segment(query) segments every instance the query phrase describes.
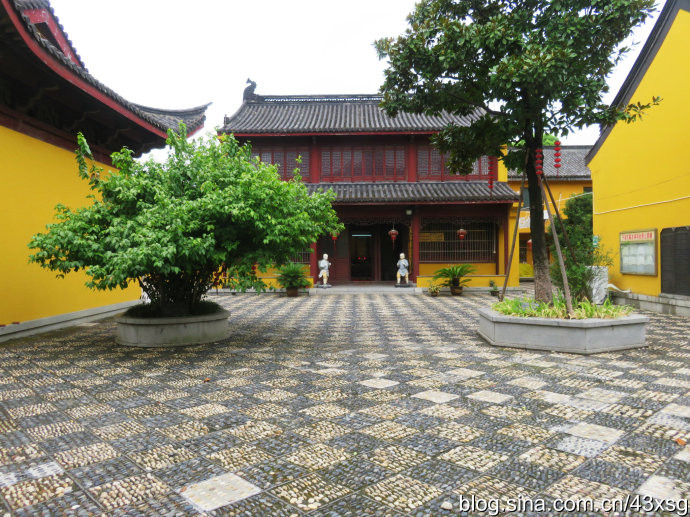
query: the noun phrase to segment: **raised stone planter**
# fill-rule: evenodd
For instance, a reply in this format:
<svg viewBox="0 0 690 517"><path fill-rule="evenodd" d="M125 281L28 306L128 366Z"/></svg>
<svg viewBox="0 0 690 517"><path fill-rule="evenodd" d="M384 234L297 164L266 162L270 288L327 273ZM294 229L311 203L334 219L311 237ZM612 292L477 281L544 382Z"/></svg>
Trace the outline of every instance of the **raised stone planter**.
<svg viewBox="0 0 690 517"><path fill-rule="evenodd" d="M640 315L631 315L616 319L594 319L572 320L541 318L526 318L504 315L489 309L479 309L480 320L479 335L492 345L497 346L583 354L615 351L645 346L645 326L649 319Z"/></svg>
<svg viewBox="0 0 690 517"><path fill-rule="evenodd" d="M209 343L227 338L230 332L228 321L230 313L226 311L206 315L163 318L141 318L122 316L117 318L116 342L121 345L143 347L152 347L175 346Z"/></svg>

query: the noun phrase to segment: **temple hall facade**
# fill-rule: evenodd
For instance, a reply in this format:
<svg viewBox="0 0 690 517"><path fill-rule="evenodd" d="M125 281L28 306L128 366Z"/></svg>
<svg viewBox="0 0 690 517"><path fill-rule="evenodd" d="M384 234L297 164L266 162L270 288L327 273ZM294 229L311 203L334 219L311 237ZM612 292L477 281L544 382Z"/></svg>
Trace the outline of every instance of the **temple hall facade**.
<svg viewBox="0 0 690 517"><path fill-rule="evenodd" d="M457 175L447 168L443 155L430 144L431 136L450 123L465 125L471 122L470 118L450 115L432 116L402 113L395 117L388 116L380 109L381 96L373 95L264 96L255 94L253 83L245 92L243 102L235 114L225 118L221 132L234 135L239 141L251 143L253 154L265 162L275 164L284 179L290 179L300 156L300 175L310 191L332 189L335 193L334 208L347 229L338 236L325 235L312 246L314 253L305 253L298 260L310 265L310 273L315 280L318 275L317 259L326 252L331 262L331 283L339 285L357 282L391 282L395 280L396 263L401 252L410 260L410 280L420 286L428 286L436 270L449 264L470 263L478 269L469 286L486 286L491 279L501 284L506 272L512 228L511 208L518 195L507 184L507 173L494 157L484 157L476 162L471 175ZM509 285L517 285L518 277L516 252Z"/></svg>

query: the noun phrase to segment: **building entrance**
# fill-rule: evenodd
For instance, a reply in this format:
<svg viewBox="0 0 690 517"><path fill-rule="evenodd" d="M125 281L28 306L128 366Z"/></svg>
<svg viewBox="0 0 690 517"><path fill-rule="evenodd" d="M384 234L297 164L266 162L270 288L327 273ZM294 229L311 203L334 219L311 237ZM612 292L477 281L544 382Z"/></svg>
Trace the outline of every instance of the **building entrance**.
<svg viewBox="0 0 690 517"><path fill-rule="evenodd" d="M348 227L349 239L350 281L395 281L397 269L396 265L400 253L404 253L408 256L409 238L409 230L404 226L395 226L399 233L394 243L387 233L393 226L382 224L374 224L372 225L353 225Z"/></svg>

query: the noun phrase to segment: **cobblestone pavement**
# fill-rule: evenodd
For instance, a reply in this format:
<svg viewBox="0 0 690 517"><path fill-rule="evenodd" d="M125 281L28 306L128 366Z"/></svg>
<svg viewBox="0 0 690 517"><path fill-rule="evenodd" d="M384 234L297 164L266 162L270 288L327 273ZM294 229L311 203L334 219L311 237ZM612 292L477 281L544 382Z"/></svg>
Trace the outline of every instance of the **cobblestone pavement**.
<svg viewBox="0 0 690 517"><path fill-rule="evenodd" d="M531 505L591 497L597 500L642 495L666 500L690 497L690 448L681 445L690 439L690 320L650 314L647 349L587 356L491 348L476 336L476 309L493 301L487 296L440 297L381 295L339 295L290 299L274 295L222 297L223 303L231 311L232 337L222 343L177 349L131 349L115 345L112 320L0 347L0 514L23 515L195 515L202 512L212 515L455 515L469 503L523 497Z"/></svg>

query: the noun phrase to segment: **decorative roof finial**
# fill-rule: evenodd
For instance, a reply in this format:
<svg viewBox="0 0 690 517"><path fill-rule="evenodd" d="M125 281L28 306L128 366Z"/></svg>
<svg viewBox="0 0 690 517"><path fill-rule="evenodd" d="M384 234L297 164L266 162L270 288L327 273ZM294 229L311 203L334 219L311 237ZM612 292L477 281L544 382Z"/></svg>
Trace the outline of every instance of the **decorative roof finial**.
<svg viewBox="0 0 690 517"><path fill-rule="evenodd" d="M244 101L251 100L257 97L257 96L254 92L256 88L256 82L255 82L248 78L246 82L250 85L246 87L244 91L243 98Z"/></svg>

